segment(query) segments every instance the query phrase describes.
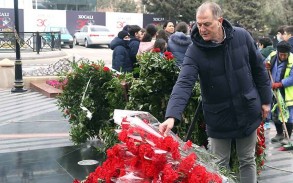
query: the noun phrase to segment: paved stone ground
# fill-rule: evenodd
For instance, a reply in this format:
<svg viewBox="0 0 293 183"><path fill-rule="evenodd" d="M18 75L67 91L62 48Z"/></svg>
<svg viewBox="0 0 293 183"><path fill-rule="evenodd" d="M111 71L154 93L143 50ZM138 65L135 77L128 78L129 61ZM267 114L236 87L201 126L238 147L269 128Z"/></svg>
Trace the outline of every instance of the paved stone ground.
<svg viewBox="0 0 293 183"><path fill-rule="evenodd" d="M293 181L293 151L278 151L281 146L279 143L274 143L273 145L270 141L271 138L275 136L276 132L274 125L275 124L270 124L271 129L265 131L266 143L267 147L266 152L266 160L264 169L261 174L259 178L259 183L270 183L274 182L283 183L292 183Z"/></svg>
<svg viewBox="0 0 293 183"><path fill-rule="evenodd" d="M24 151L31 150L74 145L69 139L69 125L66 119L63 117L56 104L56 99L46 97L41 94L36 92L16 93L12 93L8 90L0 90L0 109L1 107L0 116L0 153Z"/></svg>

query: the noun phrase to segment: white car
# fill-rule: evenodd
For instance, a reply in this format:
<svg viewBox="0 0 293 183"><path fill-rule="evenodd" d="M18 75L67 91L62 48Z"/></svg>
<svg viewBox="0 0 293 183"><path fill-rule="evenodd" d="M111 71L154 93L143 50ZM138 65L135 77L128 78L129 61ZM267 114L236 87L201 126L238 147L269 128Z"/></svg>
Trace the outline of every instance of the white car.
<svg viewBox="0 0 293 183"><path fill-rule="evenodd" d="M79 44L80 45L84 45L85 47L89 47L92 45L108 45L108 47L115 36L115 34L109 31L109 30L106 26L98 25L84 25L80 30L75 33L73 39L74 39L74 43L75 45Z"/></svg>

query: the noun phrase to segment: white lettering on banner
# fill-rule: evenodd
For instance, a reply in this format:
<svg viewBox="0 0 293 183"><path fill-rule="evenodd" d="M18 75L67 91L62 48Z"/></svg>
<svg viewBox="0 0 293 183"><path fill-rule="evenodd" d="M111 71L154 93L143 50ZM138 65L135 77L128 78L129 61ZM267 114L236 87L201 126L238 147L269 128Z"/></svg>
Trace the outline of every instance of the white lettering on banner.
<svg viewBox="0 0 293 183"><path fill-rule="evenodd" d="M46 23L47 19L38 19L36 20L37 22L37 26L40 27L44 27L42 26L46 27Z"/></svg>
<svg viewBox="0 0 293 183"><path fill-rule="evenodd" d="M93 19L93 15L78 15L78 18L81 19Z"/></svg>
<svg viewBox="0 0 293 183"><path fill-rule="evenodd" d="M153 18L153 21L164 21L164 18Z"/></svg>
<svg viewBox="0 0 293 183"><path fill-rule="evenodd" d="M9 16L9 13L7 12L0 12L0 16Z"/></svg>
<svg viewBox="0 0 293 183"><path fill-rule="evenodd" d="M116 28L120 29L124 27L126 23L125 21L117 21L117 25Z"/></svg>

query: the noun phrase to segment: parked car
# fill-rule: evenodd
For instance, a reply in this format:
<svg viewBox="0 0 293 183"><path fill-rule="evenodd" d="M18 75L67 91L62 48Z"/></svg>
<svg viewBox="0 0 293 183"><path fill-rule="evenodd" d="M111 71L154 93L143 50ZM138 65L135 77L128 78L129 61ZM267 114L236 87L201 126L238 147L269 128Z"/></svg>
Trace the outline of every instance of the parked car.
<svg viewBox="0 0 293 183"><path fill-rule="evenodd" d="M99 25L84 25L80 30L75 33L73 37L74 41L74 44L78 44L83 45L86 47L90 47L92 45L107 45L109 46L115 35L105 26Z"/></svg>
<svg viewBox="0 0 293 183"><path fill-rule="evenodd" d="M73 48L73 39L72 35L71 35L66 27L49 27L49 26L45 28L45 32L60 32L61 34L61 46L70 46L68 47ZM52 39L52 37L50 33L46 33L46 34L42 36L45 42L50 42ZM58 38L58 34L54 34L54 39L57 40Z"/></svg>

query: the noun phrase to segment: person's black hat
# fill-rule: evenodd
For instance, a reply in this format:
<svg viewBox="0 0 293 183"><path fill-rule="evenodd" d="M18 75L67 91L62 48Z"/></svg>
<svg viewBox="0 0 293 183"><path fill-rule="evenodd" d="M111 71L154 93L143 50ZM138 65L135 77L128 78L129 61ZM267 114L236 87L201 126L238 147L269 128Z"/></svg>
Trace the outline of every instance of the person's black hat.
<svg viewBox="0 0 293 183"><path fill-rule="evenodd" d="M278 43L276 47L277 47L277 51L283 53L289 53L291 49L291 45L287 42L286 41L282 41Z"/></svg>
<svg viewBox="0 0 293 183"><path fill-rule="evenodd" d="M129 36L129 33L126 31L122 31L124 30L120 31L118 34L118 37L121 39L123 39L127 36Z"/></svg>

